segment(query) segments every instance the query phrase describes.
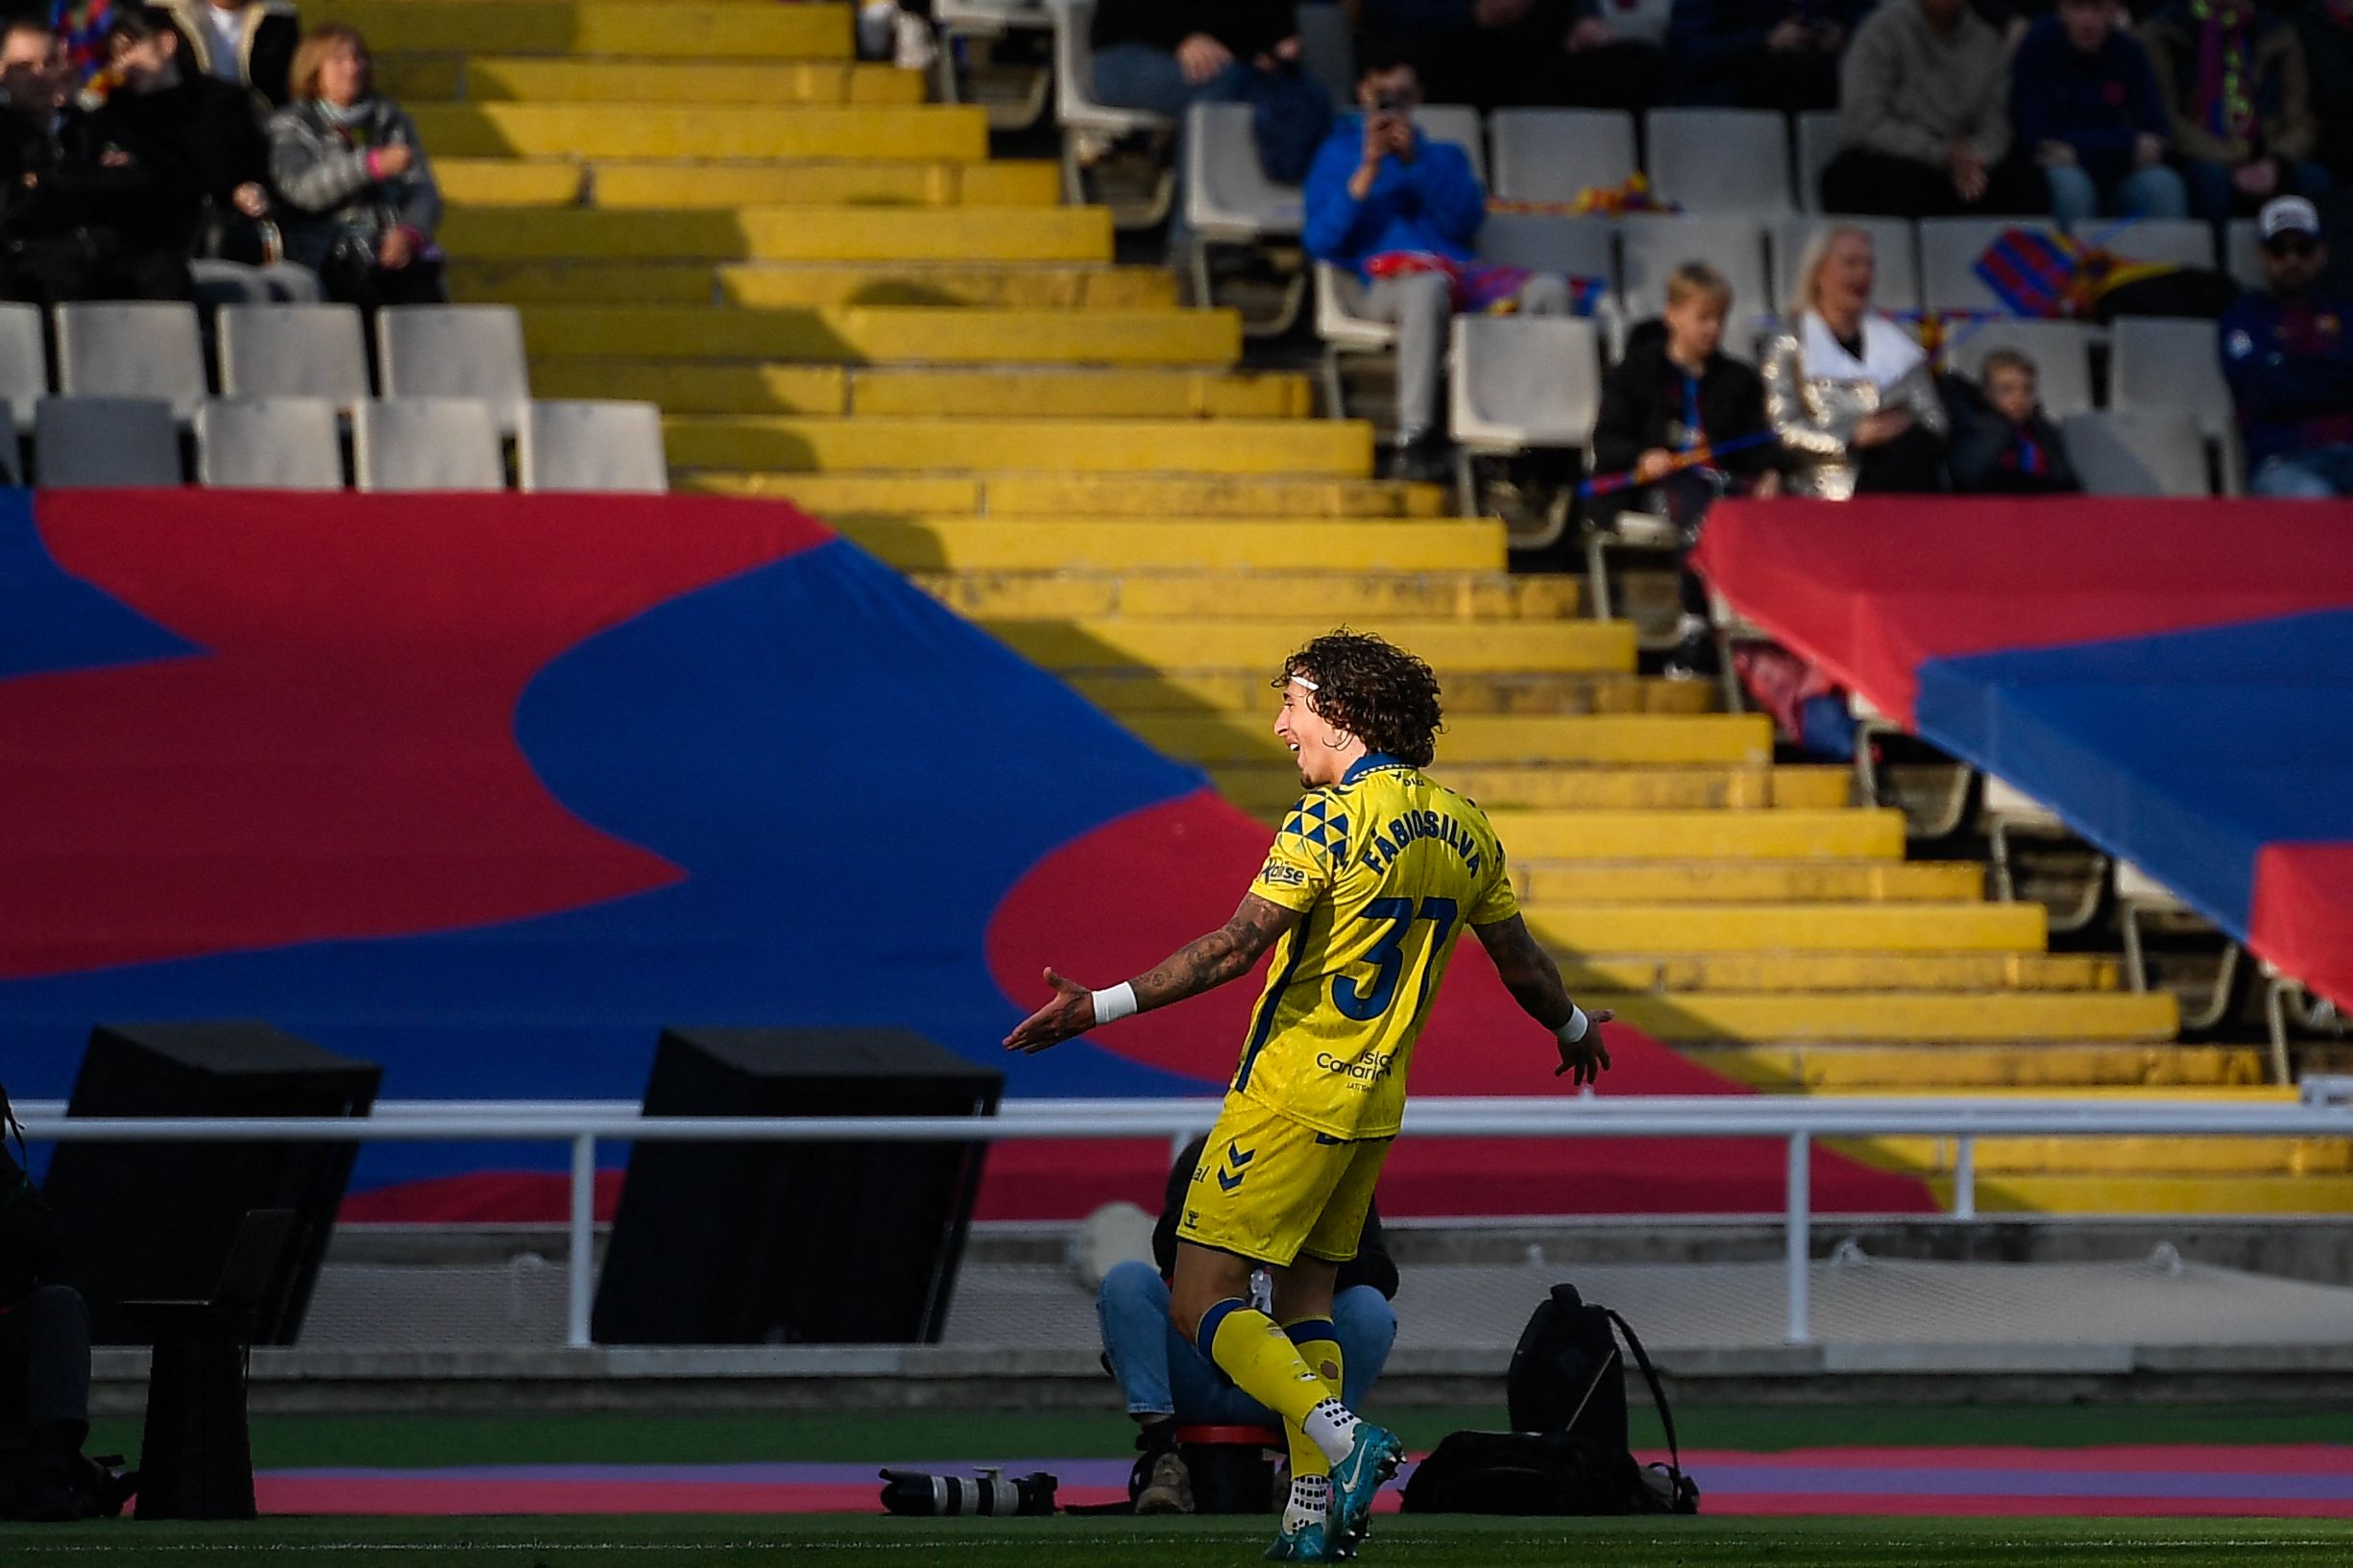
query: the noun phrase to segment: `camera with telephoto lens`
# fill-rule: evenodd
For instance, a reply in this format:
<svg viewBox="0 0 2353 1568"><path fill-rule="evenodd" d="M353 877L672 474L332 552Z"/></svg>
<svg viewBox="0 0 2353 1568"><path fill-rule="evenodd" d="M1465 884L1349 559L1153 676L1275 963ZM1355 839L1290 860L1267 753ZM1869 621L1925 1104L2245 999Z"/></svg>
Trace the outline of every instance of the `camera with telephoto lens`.
<svg viewBox="0 0 2353 1568"><path fill-rule="evenodd" d="M1395 115L1409 112L1412 107L1406 95L1394 90L1378 93L1373 103L1376 112L1388 115Z"/></svg>
<svg viewBox="0 0 2353 1568"><path fill-rule="evenodd" d="M1041 1472L1007 1480L998 1468L979 1468L972 1479L885 1468L879 1472L885 1483L880 1498L887 1513L910 1516L1049 1516L1055 1511L1056 1477Z"/></svg>

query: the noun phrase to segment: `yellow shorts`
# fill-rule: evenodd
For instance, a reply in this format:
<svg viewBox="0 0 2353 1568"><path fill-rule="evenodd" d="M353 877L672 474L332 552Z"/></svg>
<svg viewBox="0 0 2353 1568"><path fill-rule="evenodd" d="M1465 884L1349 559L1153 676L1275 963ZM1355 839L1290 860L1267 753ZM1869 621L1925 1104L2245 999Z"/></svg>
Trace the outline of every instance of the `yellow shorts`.
<svg viewBox="0 0 2353 1568"><path fill-rule="evenodd" d="M1289 1266L1299 1253L1336 1265L1354 1258L1375 1184L1393 1137L1350 1141L1330 1137L1248 1098L1229 1094L1191 1180L1176 1235L1182 1240L1274 1266Z"/></svg>

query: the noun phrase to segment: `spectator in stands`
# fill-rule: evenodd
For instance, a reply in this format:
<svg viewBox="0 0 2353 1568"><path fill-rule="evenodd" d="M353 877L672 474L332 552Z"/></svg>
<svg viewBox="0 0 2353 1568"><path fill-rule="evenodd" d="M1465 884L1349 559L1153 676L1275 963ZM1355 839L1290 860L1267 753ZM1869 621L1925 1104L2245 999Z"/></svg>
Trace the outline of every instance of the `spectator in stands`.
<svg viewBox="0 0 2353 1568"><path fill-rule="evenodd" d="M2032 164L2012 157L2007 57L2000 35L1960 0L1886 0L1859 24L1841 70L1840 151L1821 176L1821 203L1828 211L1911 217L2046 211L2050 201L2047 185Z"/></svg>
<svg viewBox="0 0 2353 1568"><path fill-rule="evenodd" d="M253 93L268 110L282 108L289 100L291 62L300 38L300 22L295 7L284 0L159 0L182 38L182 60L194 71Z"/></svg>
<svg viewBox="0 0 2353 1568"><path fill-rule="evenodd" d="M2171 0L2141 31L2171 114L2173 145L2182 161L2193 213L2219 227L2235 213L2251 213L2276 194L2320 195L2330 187L2327 173L2312 159L2318 138L2303 49L2293 26L2249 0Z"/></svg>
<svg viewBox="0 0 2353 1568"><path fill-rule="evenodd" d="M52 0L48 14L50 30L60 38L63 67L70 86L79 86L106 63L108 36L114 8L111 0Z"/></svg>
<svg viewBox="0 0 2353 1568"><path fill-rule="evenodd" d="M292 68L293 102L269 119L272 181L284 200L287 255L319 275L329 296L371 310L382 304L432 303L445 301L442 259L432 238L442 212L441 197L413 121L398 105L373 94L371 57L357 30L331 22L310 30L296 54Z"/></svg>
<svg viewBox="0 0 2353 1568"><path fill-rule="evenodd" d="M105 135L115 145L143 150L173 166L172 223L184 253L259 265L268 259L268 237L259 226L273 208L267 189L269 151L248 91L182 67L183 39L165 12L134 4L117 11L109 36L110 70L121 82L97 115Z"/></svg>
<svg viewBox="0 0 2353 1568"><path fill-rule="evenodd" d="M2220 321L2221 367L2231 388L2250 470L2249 490L2257 495L2303 498L2353 495L2353 309L2316 287L2329 258L2315 207L2302 197L2281 197L2267 204L2258 219L2268 287L2246 293Z"/></svg>
<svg viewBox="0 0 2353 1568"><path fill-rule="evenodd" d="M2317 140L2312 155L2329 176L2333 186L2353 183L2353 5L2340 0L2307 0L2295 12L2295 25L2307 62L2310 99L2317 118Z"/></svg>
<svg viewBox="0 0 2353 1568"><path fill-rule="evenodd" d="M2165 162L2171 129L2163 96L2142 43L2118 26L2120 13L2113 0L2062 0L2055 12L2032 25L2013 61L2012 113L2017 139L2040 163L2050 192L2053 217L2073 230L2098 215L2177 219L2188 214L2188 197L2180 176Z"/></svg>
<svg viewBox="0 0 2353 1568"><path fill-rule="evenodd" d="M1950 465L1956 491L1971 494L2043 495L2080 492L2081 486L2073 470L2060 434L2040 407L2037 367L2029 356L2016 350L1999 349L1985 355L1977 388L1955 376Z"/></svg>
<svg viewBox="0 0 2353 1568"><path fill-rule="evenodd" d="M1360 12L1364 34L1383 49L1418 62L1437 102L1472 104L1484 110L1512 106L1590 107L1642 110L1662 100L1667 69L1665 53L1654 44L1621 37L1608 20L1604 0L1365 0Z"/></svg>
<svg viewBox="0 0 2353 1568"><path fill-rule="evenodd" d="M64 1232L37 1187L0 1141L0 1518L60 1523L119 1511L126 1493L81 1452L88 1432L91 1352L86 1304L73 1288L44 1281L63 1253ZM0 1091L0 1129L13 1132L19 1156L24 1145L4 1091Z"/></svg>
<svg viewBox="0 0 2353 1568"><path fill-rule="evenodd" d="M1871 492L1920 493L1943 490L1943 444L1948 422L1924 351L1907 331L1871 309L1876 261L1870 234L1853 227L1831 225L1818 231L1802 257L1784 328L1768 349L1764 375L1768 417L1793 465L1786 472L1791 493L1836 500Z"/></svg>
<svg viewBox="0 0 2353 1568"><path fill-rule="evenodd" d="M1456 309L1511 303L1528 314L1566 314L1571 302L1566 278L1479 267L1471 247L1486 216L1486 195L1462 148L1426 137L1412 121L1421 94L1415 65L1399 57L1377 53L1369 55L1356 90L1362 112L1341 117L1317 156L1305 184L1304 246L1313 258L1351 271L1368 285L1364 310L1397 326L1397 478L1436 479L1447 469L1436 411L1449 322ZM1485 297L1508 283L1514 291L1505 300Z"/></svg>
<svg viewBox="0 0 2353 1568"><path fill-rule="evenodd" d="M1718 495L1777 493L1779 451L1766 420L1762 383L1754 370L1721 352L1720 344L1734 301L1729 280L1706 263L1689 261L1669 275L1662 318L1637 326L1628 336L1624 355L1605 379L1592 446L1597 471L1633 473L1644 488L1625 494L1634 506L1668 518L1682 531L1686 552L1696 543L1708 508ZM1694 677L1715 673L1715 650L1705 588L1687 567L1682 570L1682 615L1668 674ZM1693 455L1719 446L1733 449L1694 464Z"/></svg>
<svg viewBox="0 0 2353 1568"><path fill-rule="evenodd" d="M9 108L0 117L0 295L44 305L68 301L190 299L192 295L182 218L187 173L176 148L126 136L102 107L94 111L74 105L68 66L58 35L38 21L19 20L0 31L0 88Z"/></svg>
<svg viewBox="0 0 2353 1568"><path fill-rule="evenodd" d="M1238 1389L1170 1323L1168 1279L1174 1268L1177 1226L1186 1191L1202 1158L1206 1138L1197 1138L1179 1153L1168 1176L1163 1208L1152 1238L1156 1267L1132 1260L1114 1265L1102 1281L1097 1307L1106 1360L1139 1430L1139 1459L1131 1490L1141 1513L1191 1512L1193 1506L1191 1480L1177 1446L1178 1428L1193 1425L1279 1427L1276 1417ZM1376 1383L1395 1340L1397 1320L1390 1302L1398 1289L1397 1269L1387 1252L1376 1208L1369 1213L1356 1258L1340 1266L1332 1307L1333 1339L1342 1347L1344 1401L1354 1408Z"/></svg>
<svg viewBox="0 0 2353 1568"><path fill-rule="evenodd" d="M1175 156L1176 176L1170 238L1171 253L1180 253L1189 243L1184 217L1184 126L1188 108L1195 103L1230 103L1249 98L1254 77L1298 58L1295 8L1285 0L1101 0L1089 35L1094 57L1094 95L1100 103L1167 115L1176 126Z"/></svg>
<svg viewBox="0 0 2353 1568"><path fill-rule="evenodd" d="M1794 113L1836 109L1839 101L1839 58L1870 0L1674 0L1670 37L1679 104L1766 109Z"/></svg>

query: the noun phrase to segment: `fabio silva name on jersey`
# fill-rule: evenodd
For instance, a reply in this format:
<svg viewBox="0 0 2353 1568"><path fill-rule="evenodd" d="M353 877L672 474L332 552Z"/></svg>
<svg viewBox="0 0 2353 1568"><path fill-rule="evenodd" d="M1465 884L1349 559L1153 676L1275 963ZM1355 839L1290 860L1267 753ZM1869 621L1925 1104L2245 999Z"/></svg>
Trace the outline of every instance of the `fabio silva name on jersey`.
<svg viewBox="0 0 2353 1568"><path fill-rule="evenodd" d="M1466 927L1499 923L1516 912L1502 847L1477 806L1393 758L1375 754L1357 762L1338 786L1309 792L1288 812L1250 891L1305 917L1278 942L1231 1090L1334 1139L1392 1137L1401 1122L1410 1058L1445 968Z"/></svg>

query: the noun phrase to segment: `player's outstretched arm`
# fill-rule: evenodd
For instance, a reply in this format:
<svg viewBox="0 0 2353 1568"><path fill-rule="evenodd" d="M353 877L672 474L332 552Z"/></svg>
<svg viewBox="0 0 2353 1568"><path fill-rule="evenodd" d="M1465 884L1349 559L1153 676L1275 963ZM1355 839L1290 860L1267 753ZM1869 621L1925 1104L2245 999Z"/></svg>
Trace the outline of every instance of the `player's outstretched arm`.
<svg viewBox="0 0 2353 1568"><path fill-rule="evenodd" d="M1192 941L1150 971L1124 985L1100 994L1049 969L1044 976L1055 998L1017 1026L1004 1042L1006 1049L1036 1053L1115 1019L1180 1001L1247 974L1274 942L1301 920L1301 913L1249 893L1225 926Z"/></svg>
<svg viewBox="0 0 2353 1568"><path fill-rule="evenodd" d="M1555 1034L1562 1059L1555 1074L1572 1073L1575 1085L1590 1083L1611 1065L1599 1025L1613 1019L1613 1011L1604 1008L1588 1015L1572 1002L1551 955L1537 944L1518 913L1502 921L1471 927L1512 995L1525 1012Z"/></svg>

